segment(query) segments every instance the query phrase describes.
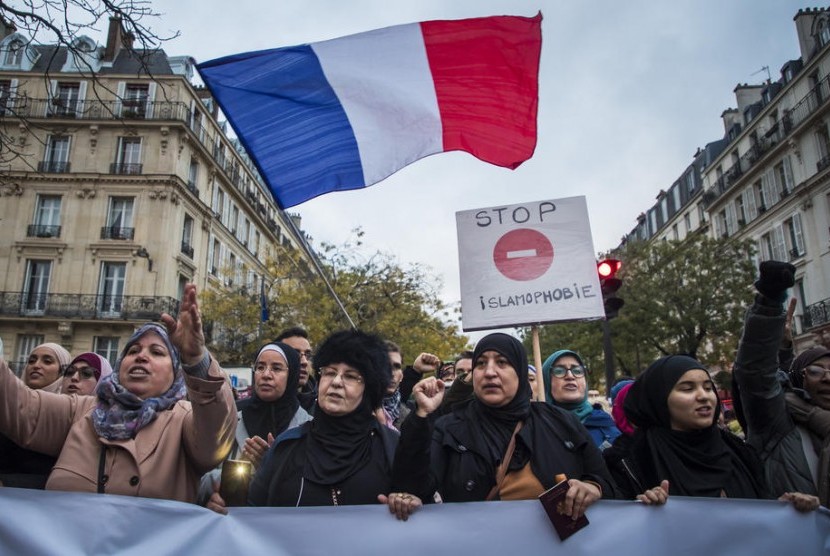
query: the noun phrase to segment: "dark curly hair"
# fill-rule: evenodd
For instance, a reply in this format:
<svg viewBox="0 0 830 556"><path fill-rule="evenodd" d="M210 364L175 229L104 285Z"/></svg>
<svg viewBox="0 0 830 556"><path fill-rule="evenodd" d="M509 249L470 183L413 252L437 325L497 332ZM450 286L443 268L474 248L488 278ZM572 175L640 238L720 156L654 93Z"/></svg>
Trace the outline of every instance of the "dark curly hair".
<svg viewBox="0 0 830 556"><path fill-rule="evenodd" d="M380 407L385 392L391 380L391 366L389 360L389 350L385 341L376 335L357 330L345 330L331 334L318 348L313 359L316 370L334 363L344 363L358 370L364 379L364 400L374 409Z"/></svg>

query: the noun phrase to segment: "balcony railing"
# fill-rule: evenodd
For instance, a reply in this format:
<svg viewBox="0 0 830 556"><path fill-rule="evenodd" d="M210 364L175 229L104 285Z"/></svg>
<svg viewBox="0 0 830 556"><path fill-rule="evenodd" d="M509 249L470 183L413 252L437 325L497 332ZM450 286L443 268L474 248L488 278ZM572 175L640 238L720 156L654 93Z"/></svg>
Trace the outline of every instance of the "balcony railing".
<svg viewBox="0 0 830 556"><path fill-rule="evenodd" d="M0 292L0 315L7 316L35 317L37 316L76 319L133 320L157 320L163 312L176 316L180 302L173 297L153 296L124 296L81 294L6 292Z"/></svg>
<svg viewBox="0 0 830 556"><path fill-rule="evenodd" d="M826 299L819 302L806 306L804 312L802 319L805 331L809 330L830 322L830 299Z"/></svg>
<svg viewBox="0 0 830 556"><path fill-rule="evenodd" d="M827 102L830 97L830 74L823 79L794 106L791 110L785 111L784 115L770 127L742 157L709 189L712 193L704 198L704 206L707 207L721 196L734 183L769 151L784 140L793 130L806 120ZM818 171L823 170L830 161L823 159L818 164Z"/></svg>
<svg viewBox="0 0 830 556"><path fill-rule="evenodd" d="M134 239L134 235L135 229L131 227L106 226L101 228L101 239L130 240Z"/></svg>
<svg viewBox="0 0 830 556"><path fill-rule="evenodd" d="M163 101L146 102L142 100L127 99L107 101L94 99L74 101L65 105L53 102L56 99L36 99L19 96L16 98L0 99L0 115L8 119L17 118L33 119L38 118L70 118L78 120L142 120L147 122L158 121L178 121L189 127L207 152L213 154L215 160L230 181L240 188L244 182L240 177L232 175L233 166L227 165L233 157L226 152L216 148L218 135L209 128L193 118L189 105L183 102ZM111 164L110 174L140 174L143 168L139 165ZM249 200L251 206L264 212L264 207L260 208L258 202ZM250 163L245 163L255 174L256 171ZM68 165L65 171L70 171Z"/></svg>
<svg viewBox="0 0 830 556"><path fill-rule="evenodd" d="M192 246L186 242L182 242L181 247L181 252L187 256L192 259L194 254L194 250Z"/></svg>
<svg viewBox="0 0 830 556"><path fill-rule="evenodd" d="M27 225L27 237L50 238L56 238L60 237L61 231L61 226L57 225Z"/></svg>
<svg viewBox="0 0 830 556"><path fill-rule="evenodd" d="M70 172L70 163L63 161L42 161L38 163L38 171L44 173L66 173Z"/></svg>
<svg viewBox="0 0 830 556"><path fill-rule="evenodd" d="M110 174L133 175L140 175L142 172L142 164L138 163L112 163L110 167Z"/></svg>

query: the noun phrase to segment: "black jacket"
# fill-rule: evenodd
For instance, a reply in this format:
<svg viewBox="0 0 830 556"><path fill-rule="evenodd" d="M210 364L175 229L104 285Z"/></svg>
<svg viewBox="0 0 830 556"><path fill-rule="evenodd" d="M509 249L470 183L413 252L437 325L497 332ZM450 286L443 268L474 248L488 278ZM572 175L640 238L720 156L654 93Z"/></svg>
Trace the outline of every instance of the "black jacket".
<svg viewBox="0 0 830 556"><path fill-rule="evenodd" d="M393 470L392 490L409 492L417 495L424 501L432 500L434 491L438 491L445 502L484 501L495 482L495 476L483 453L479 453L466 421L465 406L437 420L434 425L429 418L420 418L415 412L403 423ZM517 441L531 448L541 461L540 466L545 469L544 477L537 477L545 488L553 487L556 474L564 473L567 477L596 482L601 486L603 498L615 498L616 489L599 451L587 431L572 413L541 403L533 403L525 427L519 432ZM533 446L533 426L548 431L545 446ZM514 457L520 451L518 445ZM532 421L532 428L526 425Z"/></svg>

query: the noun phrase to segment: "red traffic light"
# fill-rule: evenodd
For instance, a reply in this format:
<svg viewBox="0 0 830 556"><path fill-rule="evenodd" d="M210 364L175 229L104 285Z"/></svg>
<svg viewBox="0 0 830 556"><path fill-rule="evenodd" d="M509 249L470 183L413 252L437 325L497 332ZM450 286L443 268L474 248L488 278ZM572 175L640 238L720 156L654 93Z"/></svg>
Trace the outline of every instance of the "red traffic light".
<svg viewBox="0 0 830 556"><path fill-rule="evenodd" d="M606 279L613 278L620 269L622 264L621 261L614 259L605 259L597 262L597 268L600 279Z"/></svg>

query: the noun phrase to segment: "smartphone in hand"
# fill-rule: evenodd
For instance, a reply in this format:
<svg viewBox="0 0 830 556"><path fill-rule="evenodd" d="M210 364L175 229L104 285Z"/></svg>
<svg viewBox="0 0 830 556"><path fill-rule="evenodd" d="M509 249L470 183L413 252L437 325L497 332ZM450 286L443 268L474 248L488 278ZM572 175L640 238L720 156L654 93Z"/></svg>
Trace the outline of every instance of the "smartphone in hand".
<svg viewBox="0 0 830 556"><path fill-rule="evenodd" d="M227 507L236 506L246 506L247 504L249 486L253 471L253 466L251 462L243 460L232 460L228 459L222 464L221 480L219 492Z"/></svg>

